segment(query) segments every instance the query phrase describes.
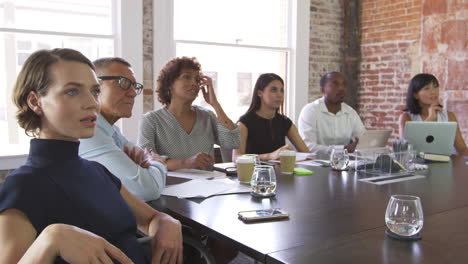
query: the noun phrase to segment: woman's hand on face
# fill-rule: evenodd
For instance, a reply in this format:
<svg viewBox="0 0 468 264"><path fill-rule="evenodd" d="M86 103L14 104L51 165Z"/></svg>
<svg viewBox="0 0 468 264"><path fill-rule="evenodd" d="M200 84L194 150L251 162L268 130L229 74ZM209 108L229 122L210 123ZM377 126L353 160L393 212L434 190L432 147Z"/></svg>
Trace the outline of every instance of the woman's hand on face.
<svg viewBox="0 0 468 264"><path fill-rule="evenodd" d="M123 264L129 264L133 263L122 251L98 235L74 226L62 224L52 224L45 228L38 239L42 236L44 238L54 245L57 255L69 263L106 263L113 264L113 259Z"/></svg>
<svg viewBox="0 0 468 264"><path fill-rule="evenodd" d="M200 79L200 88L203 94L203 96L206 102L212 106L213 106L216 104L218 104L217 98L215 94L212 82L212 80L210 77L203 75L202 75Z"/></svg>
<svg viewBox="0 0 468 264"><path fill-rule="evenodd" d="M137 148L134 146L133 145L130 149L128 146L124 146L124 151L131 160L132 160L138 165L144 168L148 168L150 165L149 161L147 159L147 153L141 149Z"/></svg>
<svg viewBox="0 0 468 264"><path fill-rule="evenodd" d="M441 108L439 104L434 104L430 106L428 110L428 117L424 120L427 121L437 121L437 113L442 111L442 106Z"/></svg>
<svg viewBox="0 0 468 264"><path fill-rule="evenodd" d="M163 263L161 264L172 263L181 264L183 257L183 247L182 230L180 222L171 217L164 214L159 221L158 228L152 242L152 247L153 251L152 258L152 263Z"/></svg>
<svg viewBox="0 0 468 264"><path fill-rule="evenodd" d="M214 163L214 158L210 155L206 153L202 152L200 152L187 159L188 161L188 167L191 168L205 168Z"/></svg>
<svg viewBox="0 0 468 264"><path fill-rule="evenodd" d="M272 153L271 158L269 159L276 160L280 158L280 152L283 150L293 150L292 146L288 144L285 145L279 148L273 152Z"/></svg>

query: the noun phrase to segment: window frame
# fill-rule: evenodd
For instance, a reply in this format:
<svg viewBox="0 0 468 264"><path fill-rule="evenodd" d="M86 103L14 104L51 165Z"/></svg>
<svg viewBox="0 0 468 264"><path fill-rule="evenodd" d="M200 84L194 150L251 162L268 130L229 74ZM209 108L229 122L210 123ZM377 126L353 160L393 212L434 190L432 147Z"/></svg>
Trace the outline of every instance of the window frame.
<svg viewBox="0 0 468 264"><path fill-rule="evenodd" d="M289 6L288 43L286 48L269 47L250 45L243 45L220 43L198 41L174 40L174 5L173 1L153 1L153 39L157 40L158 45L154 47L153 66L154 71L153 76L157 76L165 63L176 55L176 43L204 44L236 47L255 48L286 51L288 52L287 74L286 79L287 83L286 92L287 92L285 106L286 104L285 114L294 122L296 122L302 108L308 103L309 71L309 34L310 14L308 1L302 0L290 0ZM155 96L154 101L155 109L163 106Z"/></svg>
<svg viewBox="0 0 468 264"><path fill-rule="evenodd" d="M143 0L112 0L113 11L113 27L116 31L108 35L109 39L114 39L114 55L125 58L131 63L137 80L143 80ZM143 113L143 95L136 96L133 110L132 117L119 120L116 124L121 127L123 132L129 140L136 141L138 123L140 118ZM29 153L24 154L0 156L0 170L8 170L17 168L25 163ZM39 30L9 29L1 28L2 31L7 32L23 33L44 34L89 37L94 37L105 38L105 35L86 34L80 33L54 32Z"/></svg>

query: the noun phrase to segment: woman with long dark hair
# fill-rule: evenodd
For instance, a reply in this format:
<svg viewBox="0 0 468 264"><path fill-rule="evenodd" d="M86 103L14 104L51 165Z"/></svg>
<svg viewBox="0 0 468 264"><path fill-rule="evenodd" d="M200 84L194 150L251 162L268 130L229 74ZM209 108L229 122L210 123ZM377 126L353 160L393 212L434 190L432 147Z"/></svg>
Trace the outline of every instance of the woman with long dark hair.
<svg viewBox="0 0 468 264"><path fill-rule="evenodd" d="M255 85L251 103L249 108L245 114L241 116L238 123L241 137L241 143L239 148L233 150L233 161L238 156L246 153L253 154L259 154L260 160L272 160L279 158L279 151L287 149L293 148L285 142L286 136L299 152L310 152L299 134L297 128L288 117L280 113L284 99L284 82L282 78L276 74L272 73L264 73L259 76Z"/></svg>
<svg viewBox="0 0 468 264"><path fill-rule="evenodd" d="M410 121L432 121L443 122L450 121L457 122L457 119L454 113L449 111L440 104L439 91L439 83L437 79L434 75L425 73L414 75L409 84L406 100L406 108L403 114L400 115L399 124L400 135L403 139L404 135L405 122ZM454 145L456 152L465 156L468 156L468 150L460 130L458 125Z"/></svg>

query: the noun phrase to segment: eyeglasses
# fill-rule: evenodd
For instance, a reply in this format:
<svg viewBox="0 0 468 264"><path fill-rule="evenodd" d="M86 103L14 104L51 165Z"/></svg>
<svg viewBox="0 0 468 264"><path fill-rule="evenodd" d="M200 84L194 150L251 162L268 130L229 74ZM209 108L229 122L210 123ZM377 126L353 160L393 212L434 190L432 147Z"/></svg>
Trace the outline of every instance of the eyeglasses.
<svg viewBox="0 0 468 264"><path fill-rule="evenodd" d="M143 85L139 83L133 81L125 77L121 76L102 76L97 78L100 80L118 80L118 83L120 87L121 88L126 91L126 90L130 89L131 86L134 86L136 93L139 94L141 93L143 89Z"/></svg>

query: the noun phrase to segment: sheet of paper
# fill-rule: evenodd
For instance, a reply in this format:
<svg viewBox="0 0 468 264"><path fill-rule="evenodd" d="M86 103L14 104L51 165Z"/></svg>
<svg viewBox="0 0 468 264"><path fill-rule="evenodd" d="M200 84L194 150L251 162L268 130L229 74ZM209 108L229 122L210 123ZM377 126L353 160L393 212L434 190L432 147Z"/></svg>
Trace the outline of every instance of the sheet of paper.
<svg viewBox="0 0 468 264"><path fill-rule="evenodd" d="M168 171L167 175L170 176L183 178L194 179L211 179L226 178L226 174L222 172L216 171L208 171L196 169L179 169L181 170L172 171Z"/></svg>
<svg viewBox="0 0 468 264"><path fill-rule="evenodd" d="M317 166L325 166L329 165L329 161L323 160L297 160L296 163L296 165L300 165ZM279 164L281 162L278 160L270 160L267 162L275 163ZM310 153L305 153L308 154ZM318 161L320 162L317 162Z"/></svg>
<svg viewBox="0 0 468 264"><path fill-rule="evenodd" d="M218 163L214 164L214 168L216 169L216 168L220 170L226 170L226 168L236 168L236 164L232 162L229 162L225 163Z"/></svg>
<svg viewBox="0 0 468 264"><path fill-rule="evenodd" d="M243 185L236 181L225 178L225 179L212 180L196 179L186 182L179 184L171 185L165 188L162 193L164 195L171 196L175 196L179 198L206 198L214 195L234 193L239 193L250 192L250 187L246 185Z"/></svg>
<svg viewBox="0 0 468 264"><path fill-rule="evenodd" d="M315 155L312 153L306 153L300 152L296 152L296 162L304 161L305 160L310 159L314 159Z"/></svg>
<svg viewBox="0 0 468 264"><path fill-rule="evenodd" d="M324 165L319 163L318 163L312 160L306 160L304 161L300 161L296 162L296 165L304 165L313 166L320 167Z"/></svg>

